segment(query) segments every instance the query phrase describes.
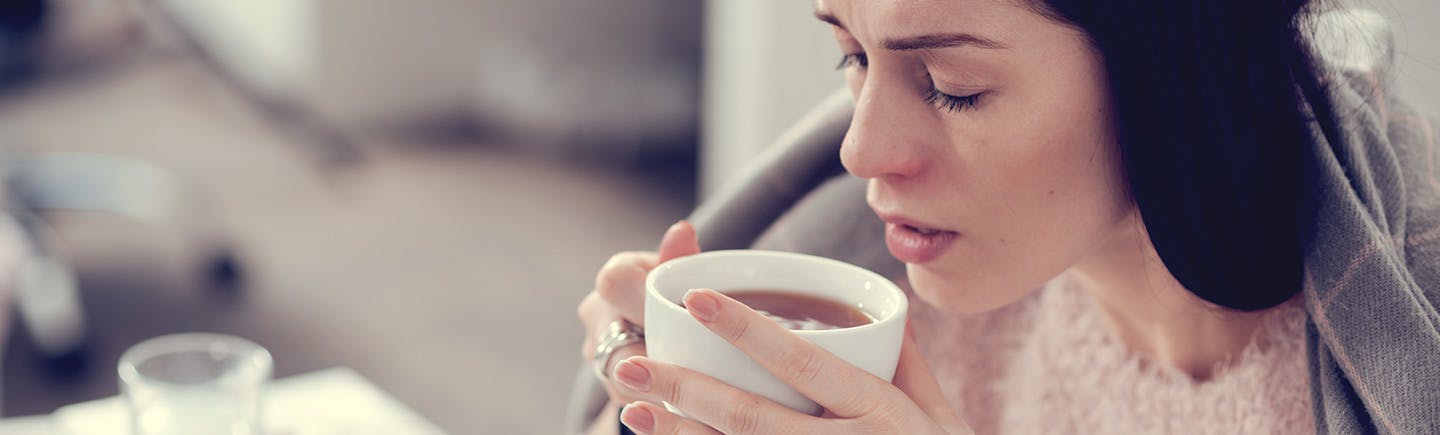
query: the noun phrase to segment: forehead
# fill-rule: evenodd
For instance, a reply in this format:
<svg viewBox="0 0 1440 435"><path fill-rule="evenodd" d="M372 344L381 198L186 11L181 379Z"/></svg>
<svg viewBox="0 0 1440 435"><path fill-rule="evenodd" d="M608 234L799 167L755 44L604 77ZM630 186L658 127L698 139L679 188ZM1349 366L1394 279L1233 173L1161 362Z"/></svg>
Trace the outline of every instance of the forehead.
<svg viewBox="0 0 1440 435"><path fill-rule="evenodd" d="M1028 0L815 0L816 14L826 14L838 18L850 32L860 34L873 34L878 37L906 34L957 30L955 26L964 26L966 31L999 33L1014 25L1019 17L1032 13L1026 5Z"/></svg>

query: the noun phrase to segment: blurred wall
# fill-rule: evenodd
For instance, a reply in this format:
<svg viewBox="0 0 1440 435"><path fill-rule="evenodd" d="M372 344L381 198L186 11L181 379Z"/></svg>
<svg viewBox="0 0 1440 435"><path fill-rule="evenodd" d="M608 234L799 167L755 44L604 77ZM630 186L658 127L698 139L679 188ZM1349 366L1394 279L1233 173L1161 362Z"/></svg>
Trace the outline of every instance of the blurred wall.
<svg viewBox="0 0 1440 435"><path fill-rule="evenodd" d="M299 102L340 126L364 129L381 129L441 113L467 110L477 40L481 40L481 27L477 25L482 3L463 0L424 0L401 2L378 0L248 0L243 2L174 0L160 0L184 29L236 79L268 97Z"/></svg>
<svg viewBox="0 0 1440 435"><path fill-rule="evenodd" d="M1440 110L1440 0L1368 0L1372 7L1391 19L1396 38L1396 53L1400 88L1417 104Z"/></svg>
<svg viewBox="0 0 1440 435"><path fill-rule="evenodd" d="M841 55L828 26L813 18L813 2L794 0L708 0L706 6L704 91L701 135L701 195L720 186L751 158L826 95L843 86L843 76L834 69Z"/></svg>
<svg viewBox="0 0 1440 435"><path fill-rule="evenodd" d="M281 95L298 91L316 67L314 60L316 28L313 16L318 2L306 0L251 0L244 2L199 2L184 0L161 0L162 4L181 20L187 29L197 33L198 38L210 42L211 52L219 62L231 67L231 73L253 85L256 90L274 95Z"/></svg>
<svg viewBox="0 0 1440 435"><path fill-rule="evenodd" d="M475 114L485 127L528 138L541 144L587 143L619 153L644 152L646 147L681 147L693 150L699 121L701 29L702 0L617 0L595 1L552 0L488 1L480 23L487 31L474 47L478 55L474 91Z"/></svg>
<svg viewBox="0 0 1440 435"><path fill-rule="evenodd" d="M159 0L200 43L235 76L272 97L295 100L345 129L378 132L434 123L467 123L536 147L617 146L616 152L633 152L646 144L693 147L698 120L701 0L610 0L598 3L555 0L248 0L243 2L174 0Z"/></svg>

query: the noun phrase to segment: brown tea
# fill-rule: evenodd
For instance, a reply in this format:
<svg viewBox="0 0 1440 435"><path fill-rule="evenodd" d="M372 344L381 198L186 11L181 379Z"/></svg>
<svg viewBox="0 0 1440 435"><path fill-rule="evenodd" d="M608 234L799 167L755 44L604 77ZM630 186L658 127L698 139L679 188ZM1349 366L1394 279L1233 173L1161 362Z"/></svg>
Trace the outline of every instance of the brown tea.
<svg viewBox="0 0 1440 435"><path fill-rule="evenodd" d="M776 321L789 330L824 330L854 327L874 322L873 318L858 308L822 297L777 290L736 290L723 292L728 296L750 307L760 313Z"/></svg>

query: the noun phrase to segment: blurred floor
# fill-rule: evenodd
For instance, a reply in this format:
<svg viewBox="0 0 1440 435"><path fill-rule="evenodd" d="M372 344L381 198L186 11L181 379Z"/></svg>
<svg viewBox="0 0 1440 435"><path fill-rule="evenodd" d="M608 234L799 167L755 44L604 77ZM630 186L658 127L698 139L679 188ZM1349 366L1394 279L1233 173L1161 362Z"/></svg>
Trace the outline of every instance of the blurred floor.
<svg viewBox="0 0 1440 435"><path fill-rule="evenodd" d="M666 226L689 210L694 178L683 165L669 165L655 171L607 169L538 159L507 148L440 141L366 141L369 162L336 172L315 171L293 138L270 127L249 107L194 64L174 59L137 62L0 98L0 140L6 148L45 151L90 151L146 158L188 176L221 211L250 272L250 284L235 297L204 288L194 269L193 252L172 229L150 227L106 216L56 215L65 253L77 263L93 342L91 363L78 376L64 380L37 367L32 345L16 327L5 347L2 386L6 416L46 413L61 405L116 394L113 364L124 348L146 337L177 331L218 331L249 337L274 352L278 377L334 366L349 365L441 427L456 433L553 433L559 431L560 413L578 360L579 328L573 308L591 284L593 273L613 250L650 248Z"/></svg>

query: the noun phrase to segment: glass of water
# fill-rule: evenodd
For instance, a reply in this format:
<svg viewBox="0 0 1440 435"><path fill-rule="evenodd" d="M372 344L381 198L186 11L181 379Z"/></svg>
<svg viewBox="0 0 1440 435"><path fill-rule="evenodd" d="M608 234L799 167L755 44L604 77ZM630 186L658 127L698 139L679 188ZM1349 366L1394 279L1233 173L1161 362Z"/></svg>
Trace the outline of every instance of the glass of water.
<svg viewBox="0 0 1440 435"><path fill-rule="evenodd" d="M134 435L179 435L183 434L256 435L261 433L261 400L264 388L272 374L273 362L270 353L262 347L242 338L220 334L189 333L162 336L150 339L133 346L122 355L118 367L121 389L130 410Z"/></svg>

